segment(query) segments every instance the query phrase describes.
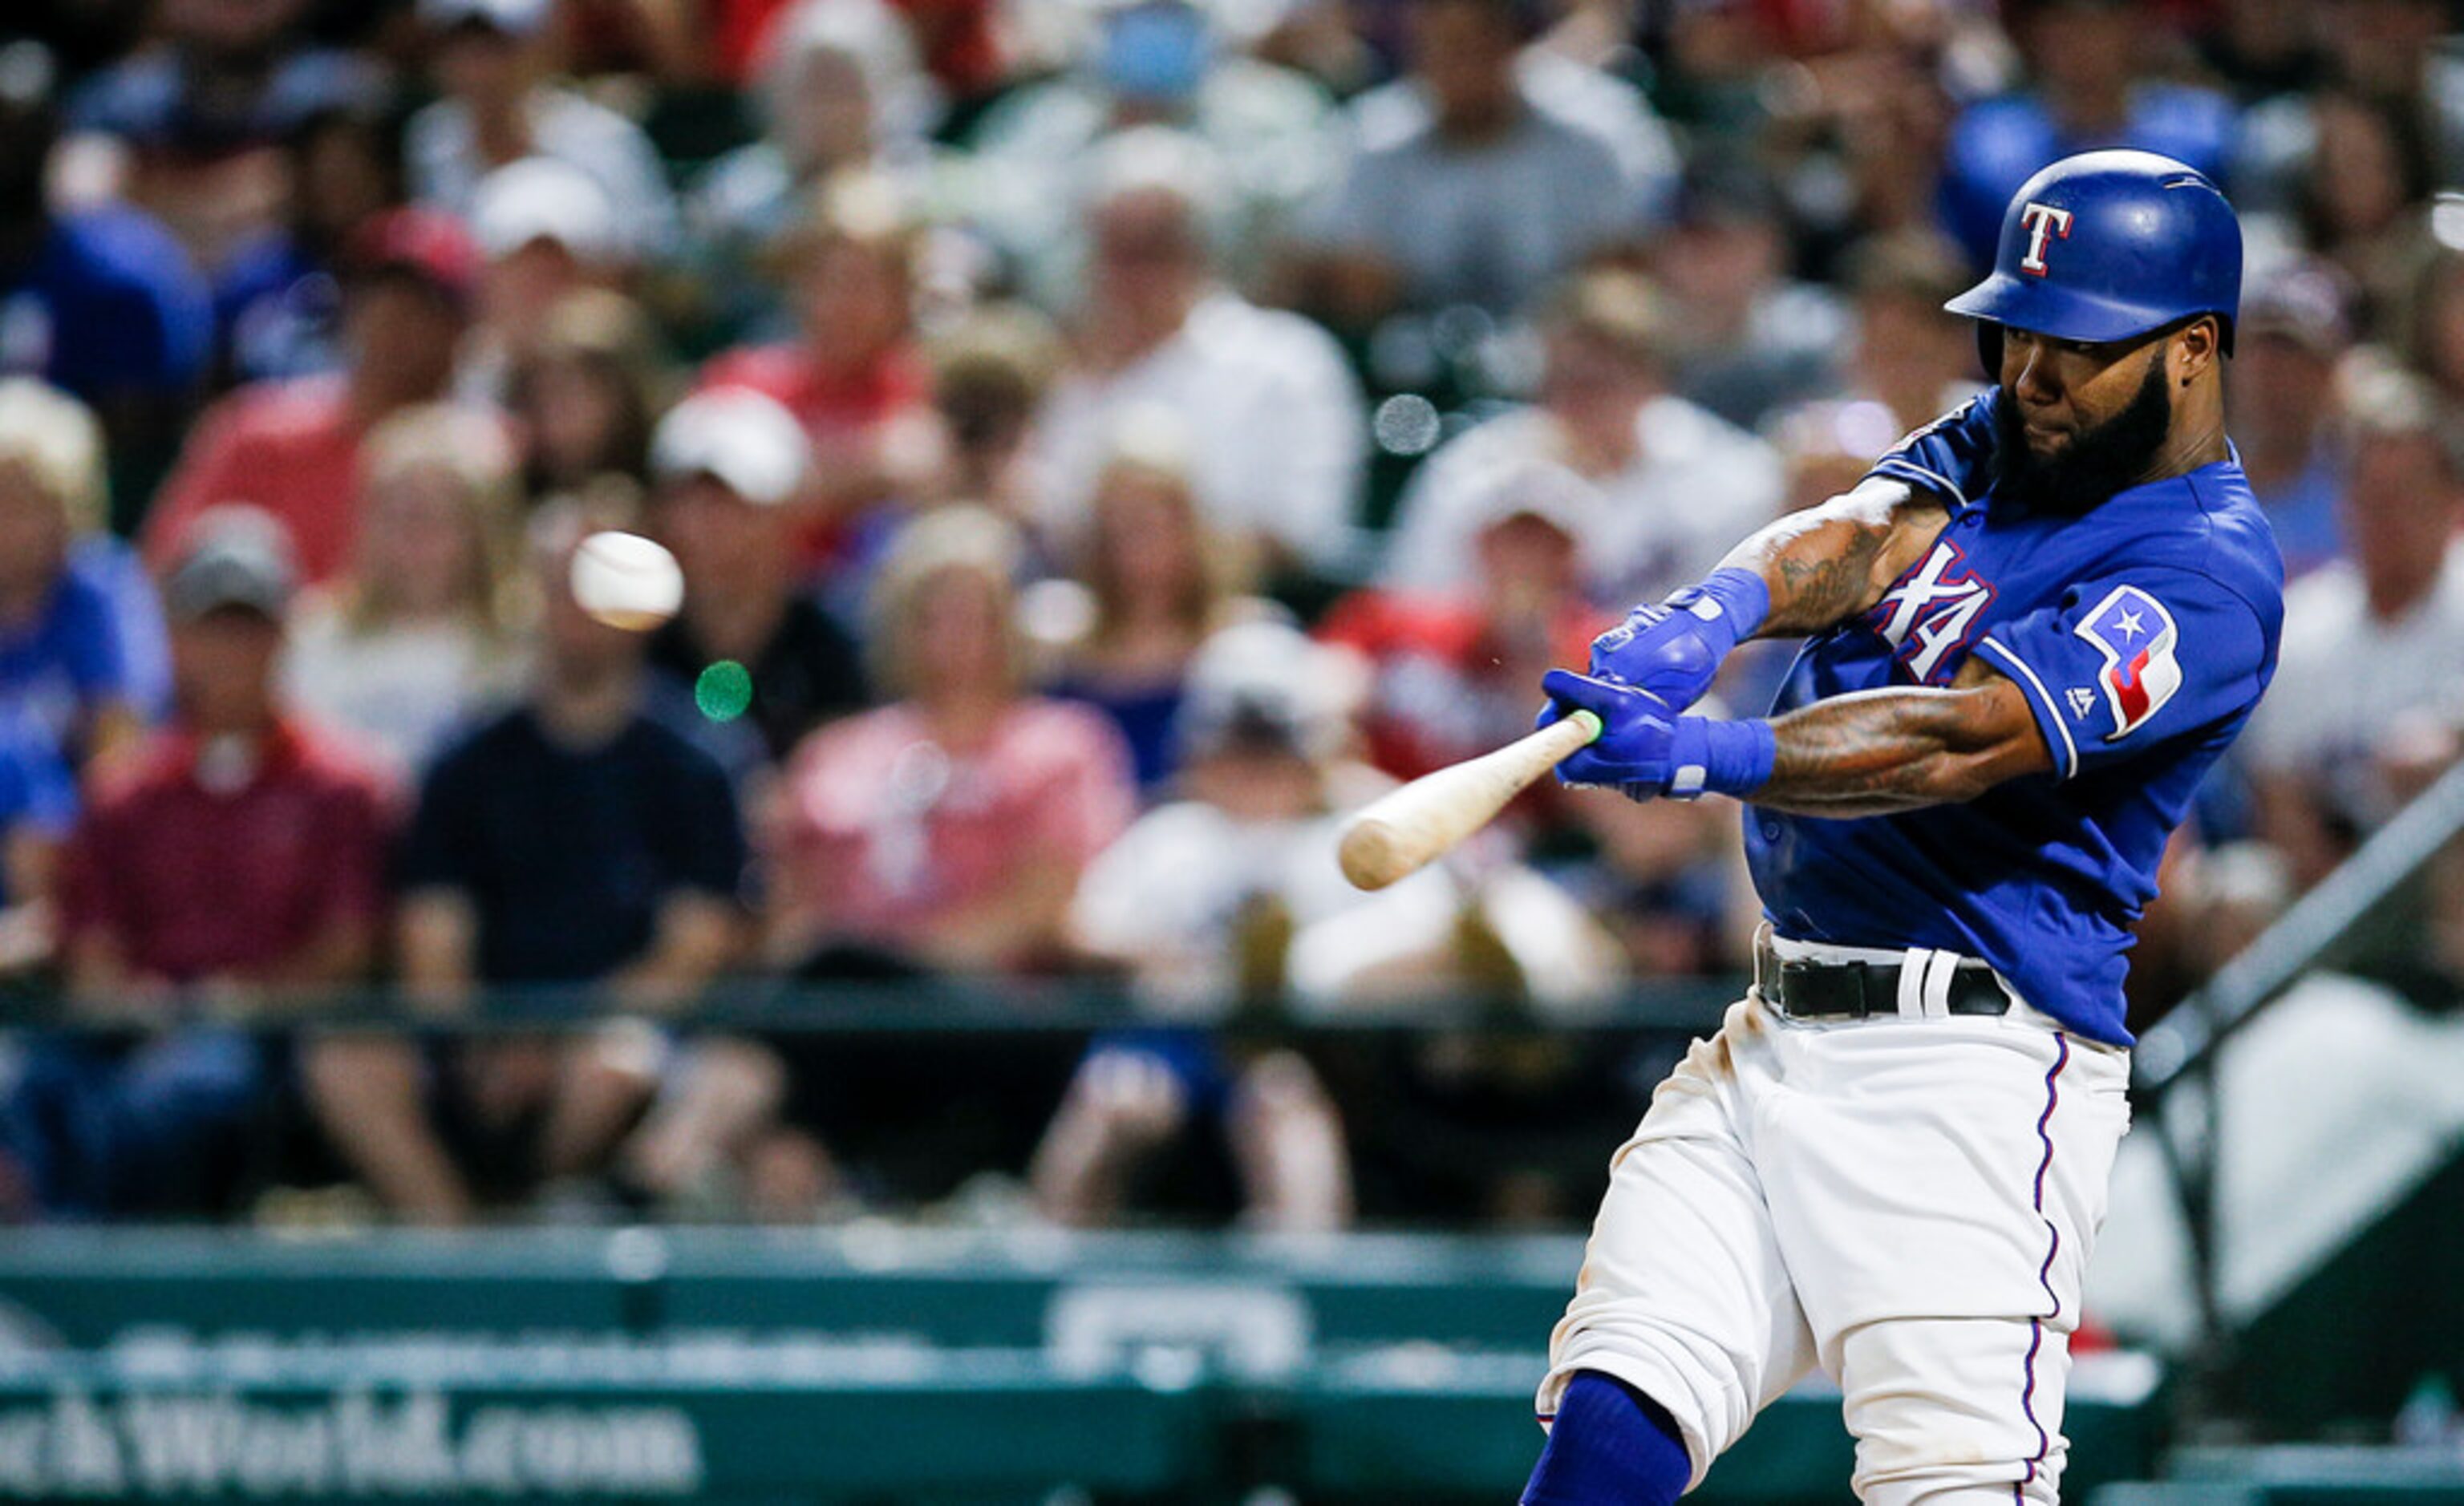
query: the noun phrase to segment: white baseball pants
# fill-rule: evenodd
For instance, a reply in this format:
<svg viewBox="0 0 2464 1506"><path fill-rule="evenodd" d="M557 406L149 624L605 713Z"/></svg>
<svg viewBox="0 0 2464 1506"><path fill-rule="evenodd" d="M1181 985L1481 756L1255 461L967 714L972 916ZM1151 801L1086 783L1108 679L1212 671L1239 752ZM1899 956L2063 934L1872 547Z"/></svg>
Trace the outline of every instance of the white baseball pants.
<svg viewBox="0 0 2464 1506"><path fill-rule="evenodd" d="M1537 1408L1545 1424L1575 1371L1604 1371L1648 1393L1677 1420L1693 1461L1693 1487L1763 1408L1816 1365L1843 1387L1846 1425L1857 1440L1856 1495L1871 1506L2057 1503L2068 1342L2114 1153L2127 1124L2127 1053L2070 1035L2021 1002L2007 1016L1927 1015L1921 1001L1903 1001L1903 1016L1813 1022L1788 1020L1749 994L1658 1089L1635 1136L1617 1151L1572 1304L1556 1329Z"/></svg>

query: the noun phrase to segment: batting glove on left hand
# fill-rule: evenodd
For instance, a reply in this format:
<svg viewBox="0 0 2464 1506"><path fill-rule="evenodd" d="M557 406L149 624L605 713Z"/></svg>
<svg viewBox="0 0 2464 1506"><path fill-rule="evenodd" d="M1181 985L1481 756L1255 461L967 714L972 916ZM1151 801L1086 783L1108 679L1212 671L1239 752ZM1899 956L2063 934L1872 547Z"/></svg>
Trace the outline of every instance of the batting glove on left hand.
<svg viewBox="0 0 2464 1506"><path fill-rule="evenodd" d="M1542 688L1551 699L1538 720L1543 727L1579 709L1599 717L1603 731L1593 743L1558 763L1559 777L1569 786L1613 786L1638 801L1661 797L1689 800L1708 791L1743 797L1759 790L1774 774L1776 735L1769 720L1723 721L1680 714L1658 695L1614 681L1554 668L1543 676Z"/></svg>
<svg viewBox="0 0 2464 1506"><path fill-rule="evenodd" d="M1551 669L1543 677L1542 688L1551 699L1538 721L1544 727L1579 708L1599 717L1603 731L1594 742L1558 763L1559 779L1571 787L1615 787L1638 801L1673 794L1688 798L1701 793L1701 718L1683 717L1661 697L1629 686L1563 669ZM1671 790L1673 775L1690 760L1696 776L1690 789ZM1681 742L1692 744L1690 758Z"/></svg>

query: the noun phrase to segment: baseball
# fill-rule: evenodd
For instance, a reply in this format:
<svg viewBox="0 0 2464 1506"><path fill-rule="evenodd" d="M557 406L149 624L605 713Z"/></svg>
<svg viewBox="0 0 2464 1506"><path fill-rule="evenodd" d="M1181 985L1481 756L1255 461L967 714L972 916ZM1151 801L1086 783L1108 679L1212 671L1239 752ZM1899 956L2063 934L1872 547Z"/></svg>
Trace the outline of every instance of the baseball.
<svg viewBox="0 0 2464 1506"><path fill-rule="evenodd" d="M589 615L607 625L634 632L650 631L673 616L681 605L685 583L678 564L667 549L646 536L619 531L602 531L583 538L572 557L569 580L575 600Z"/></svg>

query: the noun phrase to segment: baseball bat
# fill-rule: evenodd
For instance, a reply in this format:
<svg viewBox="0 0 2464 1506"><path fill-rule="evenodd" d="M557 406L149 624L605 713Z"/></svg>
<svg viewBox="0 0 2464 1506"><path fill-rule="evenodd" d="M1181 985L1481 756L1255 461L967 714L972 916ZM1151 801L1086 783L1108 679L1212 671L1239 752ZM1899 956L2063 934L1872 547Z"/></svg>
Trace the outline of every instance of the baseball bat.
<svg viewBox="0 0 2464 1506"><path fill-rule="evenodd" d="M1440 769L1405 784L1366 806L1346 823L1339 843L1339 862L1346 878L1357 887L1368 891L1390 885L1444 854L1496 816L1519 792L1600 734L1601 723L1593 712L1576 709L1570 716L1487 753Z"/></svg>

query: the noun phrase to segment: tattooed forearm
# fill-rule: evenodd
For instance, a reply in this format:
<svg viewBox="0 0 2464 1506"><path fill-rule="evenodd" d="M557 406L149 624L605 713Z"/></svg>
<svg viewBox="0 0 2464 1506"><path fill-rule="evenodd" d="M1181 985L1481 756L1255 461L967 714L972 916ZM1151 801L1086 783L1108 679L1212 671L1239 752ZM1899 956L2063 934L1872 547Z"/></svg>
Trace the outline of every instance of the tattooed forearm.
<svg viewBox="0 0 2464 1506"><path fill-rule="evenodd" d="M1817 507L1778 519L1739 545L1722 563L1760 572L1771 591L1771 608L1759 635L1789 638L1822 631L1872 606L1895 578L1914 562L1942 528L1948 515L1937 501L1900 483L1871 479L1853 491Z"/></svg>
<svg viewBox="0 0 2464 1506"><path fill-rule="evenodd" d="M2009 778L2051 769L2051 757L2021 692L2008 679L1977 677L1972 683L1947 689L1913 688L1869 691L1824 700L1775 719L1776 757L1772 778L1748 797L1753 804L1803 815L1842 818L1887 814L1969 799Z"/></svg>

